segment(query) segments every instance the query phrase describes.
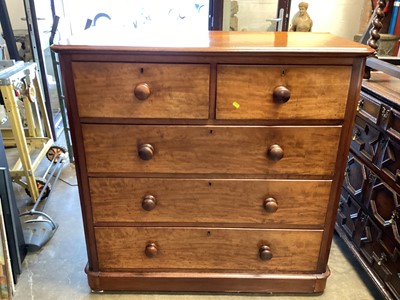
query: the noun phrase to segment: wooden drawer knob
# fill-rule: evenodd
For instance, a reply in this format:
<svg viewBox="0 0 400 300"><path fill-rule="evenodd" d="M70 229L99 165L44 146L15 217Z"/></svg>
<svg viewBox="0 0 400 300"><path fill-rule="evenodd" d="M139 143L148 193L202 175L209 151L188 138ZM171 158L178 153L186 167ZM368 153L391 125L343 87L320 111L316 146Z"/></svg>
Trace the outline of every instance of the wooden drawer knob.
<svg viewBox="0 0 400 300"><path fill-rule="evenodd" d="M264 200L264 209L269 213L273 213L277 211L278 209L278 204L276 200L277 199L272 198L268 198Z"/></svg>
<svg viewBox="0 0 400 300"><path fill-rule="evenodd" d="M268 158L274 161L278 161L283 158L284 154L284 152L282 148L278 145L275 144L271 146L270 147L268 150Z"/></svg>
<svg viewBox="0 0 400 300"><path fill-rule="evenodd" d="M278 86L274 89L273 94L273 101L277 103L285 103L290 99L291 93L289 89L284 86Z"/></svg>
<svg viewBox="0 0 400 300"><path fill-rule="evenodd" d="M150 144L143 144L139 146L138 153L139 157L143 160L149 160L153 158L154 154L154 147Z"/></svg>
<svg viewBox="0 0 400 300"><path fill-rule="evenodd" d="M150 243L146 245L145 251L145 255L150 258L156 257L158 253L158 249L156 244L154 243Z"/></svg>
<svg viewBox="0 0 400 300"><path fill-rule="evenodd" d="M155 197L151 195L146 195L143 199L142 204L142 208L147 211L151 211L152 210L156 207L157 203L157 201Z"/></svg>
<svg viewBox="0 0 400 300"><path fill-rule="evenodd" d="M134 89L134 94L137 99L142 100L146 100L151 94L151 90L148 84L146 83L140 83L136 85Z"/></svg>
<svg viewBox="0 0 400 300"><path fill-rule="evenodd" d="M260 256L261 260L265 260L264 261L272 259L273 256L269 246L265 245L262 245L259 249L259 258Z"/></svg>

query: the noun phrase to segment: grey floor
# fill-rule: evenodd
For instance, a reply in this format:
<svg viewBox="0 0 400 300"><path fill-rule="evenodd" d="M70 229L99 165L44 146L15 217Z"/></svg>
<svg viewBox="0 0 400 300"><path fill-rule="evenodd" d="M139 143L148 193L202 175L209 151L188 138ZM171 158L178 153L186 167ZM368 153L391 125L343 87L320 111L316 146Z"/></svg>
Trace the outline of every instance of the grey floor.
<svg viewBox="0 0 400 300"><path fill-rule="evenodd" d="M92 293L88 286L84 270L87 261L79 199L74 165L67 162L64 166L58 183L53 187L51 195L47 201L44 210L48 214L56 221L59 227L52 238L39 252L29 253L23 262L22 271L18 278L18 282L15 287L14 299L20 300L33 299L37 300L56 299L126 299L149 300L192 300L197 299L202 300L217 299L251 300L272 299L308 299L312 298L333 300L338 299L381 299L380 295L374 288L372 283L339 238L335 235L330 257L329 264L332 273L328 280L325 292L320 295L274 295L252 294L217 294L167 293ZM16 198L21 210L29 209L30 201L25 192L15 185ZM43 164L49 164L44 159Z"/></svg>

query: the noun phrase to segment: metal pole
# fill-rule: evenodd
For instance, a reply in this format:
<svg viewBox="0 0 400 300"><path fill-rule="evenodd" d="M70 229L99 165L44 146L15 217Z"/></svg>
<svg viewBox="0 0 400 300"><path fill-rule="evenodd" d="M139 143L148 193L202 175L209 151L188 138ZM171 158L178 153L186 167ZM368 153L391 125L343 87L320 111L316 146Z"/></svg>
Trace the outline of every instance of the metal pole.
<svg viewBox="0 0 400 300"><path fill-rule="evenodd" d="M7 49L11 59L18 60L20 60L19 54L17 49L16 42L11 25L7 8L5 1L6 0L0 0L0 17L1 25L6 43L7 45Z"/></svg>
<svg viewBox="0 0 400 300"><path fill-rule="evenodd" d="M42 83L43 93L46 108L53 138L56 140L57 136L55 128L54 121L50 99L50 94L49 92L45 65L40 39L38 24L35 6L34 0L24 0L25 10L31 43L34 60L37 64Z"/></svg>

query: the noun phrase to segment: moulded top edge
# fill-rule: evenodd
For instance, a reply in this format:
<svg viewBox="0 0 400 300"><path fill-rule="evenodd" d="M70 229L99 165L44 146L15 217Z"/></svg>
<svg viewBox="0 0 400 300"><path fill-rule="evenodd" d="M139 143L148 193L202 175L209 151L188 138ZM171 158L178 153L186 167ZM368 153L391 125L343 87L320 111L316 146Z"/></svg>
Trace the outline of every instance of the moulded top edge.
<svg viewBox="0 0 400 300"><path fill-rule="evenodd" d="M327 33L280 32L241 32L209 31L193 33L181 32L135 32L119 34L109 34L103 31L90 30L79 36L73 36L52 46L53 50L60 53L74 51L120 51L124 52L129 51L168 52L184 52L195 53L193 52L214 53L228 52L235 53L260 53L264 52L275 53L327 53L368 55L375 51L368 46Z"/></svg>

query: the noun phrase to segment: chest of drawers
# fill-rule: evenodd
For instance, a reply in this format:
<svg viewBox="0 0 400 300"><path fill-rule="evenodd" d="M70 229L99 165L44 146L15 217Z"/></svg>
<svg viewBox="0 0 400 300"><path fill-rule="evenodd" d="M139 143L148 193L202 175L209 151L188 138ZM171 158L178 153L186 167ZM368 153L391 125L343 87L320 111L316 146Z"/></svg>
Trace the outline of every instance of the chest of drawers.
<svg viewBox="0 0 400 300"><path fill-rule="evenodd" d="M115 38L108 43L104 36L99 40L87 38L53 46L53 50L59 52L73 140L89 263L86 270L90 287L97 290L204 291L233 292L322 292L329 273L327 264L346 159L366 55L371 52L369 48L328 34L288 33L211 32L197 37L133 39L120 44Z"/></svg>
<svg viewBox="0 0 400 300"><path fill-rule="evenodd" d="M363 83L353 130L353 136L340 200L336 229L373 280L385 299L400 299L400 293L400 151L400 79L391 76L382 72L373 72L370 80L365 80Z"/></svg>

